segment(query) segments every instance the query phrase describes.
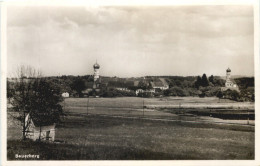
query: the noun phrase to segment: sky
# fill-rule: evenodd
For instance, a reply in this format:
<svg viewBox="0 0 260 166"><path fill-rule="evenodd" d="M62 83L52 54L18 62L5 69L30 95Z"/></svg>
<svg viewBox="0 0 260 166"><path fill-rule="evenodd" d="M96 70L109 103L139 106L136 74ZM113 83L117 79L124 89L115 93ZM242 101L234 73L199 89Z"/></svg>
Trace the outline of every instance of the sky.
<svg viewBox="0 0 260 166"><path fill-rule="evenodd" d="M33 67L47 76L72 75L93 75L93 64L97 61L100 65L100 75L106 76L129 77L135 77L152 75L195 76L204 74L224 76L228 66L232 71L231 75L239 75L254 76L254 51L253 6L233 6L226 6L121 6L101 6L97 7L82 6L78 7L30 6L9 6L7 12L7 65L8 75L12 75L19 66L23 65Z"/></svg>

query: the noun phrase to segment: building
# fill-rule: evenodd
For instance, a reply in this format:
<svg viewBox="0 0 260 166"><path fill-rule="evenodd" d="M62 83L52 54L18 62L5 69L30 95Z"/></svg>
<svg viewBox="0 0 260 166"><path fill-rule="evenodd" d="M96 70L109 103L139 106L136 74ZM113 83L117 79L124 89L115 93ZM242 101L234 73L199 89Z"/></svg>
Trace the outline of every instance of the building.
<svg viewBox="0 0 260 166"><path fill-rule="evenodd" d="M144 93L144 90L142 89L137 89L136 91L136 95L137 97L139 93Z"/></svg>
<svg viewBox="0 0 260 166"><path fill-rule="evenodd" d="M64 98L68 98L69 97L69 93L68 92L64 92L63 94L62 92L62 97Z"/></svg>
<svg viewBox="0 0 260 166"><path fill-rule="evenodd" d="M153 89L156 89L165 90L169 89L169 85L168 84L165 80L166 79L160 78L159 79L151 82L151 85Z"/></svg>
<svg viewBox="0 0 260 166"><path fill-rule="evenodd" d="M97 62L93 65L94 71L94 78L93 89L98 89L99 87L100 81L100 77L99 72L100 66Z"/></svg>
<svg viewBox="0 0 260 166"><path fill-rule="evenodd" d="M147 93L154 94L155 93L155 89L149 89L145 90L141 89L137 89L136 92L136 96L139 96L137 95Z"/></svg>
<svg viewBox="0 0 260 166"><path fill-rule="evenodd" d="M26 138L29 139L36 141L37 140L45 141L49 141L53 142L55 139L55 126L56 124L52 121L50 117L45 116L41 116L41 120L36 120L38 119L31 116L28 114L25 119L25 125L26 123L25 129L26 127L25 134Z"/></svg>
<svg viewBox="0 0 260 166"><path fill-rule="evenodd" d="M136 80L134 80L134 86L137 87L138 86L140 81Z"/></svg>
<svg viewBox="0 0 260 166"><path fill-rule="evenodd" d="M226 78L225 87L222 87L221 90L224 91L225 91L229 89L231 90L235 90L239 92L239 88L235 82L231 77L231 70L229 67L226 71Z"/></svg>
<svg viewBox="0 0 260 166"><path fill-rule="evenodd" d="M114 89L121 91L130 92L132 90L127 89L129 88L123 87L117 87Z"/></svg>

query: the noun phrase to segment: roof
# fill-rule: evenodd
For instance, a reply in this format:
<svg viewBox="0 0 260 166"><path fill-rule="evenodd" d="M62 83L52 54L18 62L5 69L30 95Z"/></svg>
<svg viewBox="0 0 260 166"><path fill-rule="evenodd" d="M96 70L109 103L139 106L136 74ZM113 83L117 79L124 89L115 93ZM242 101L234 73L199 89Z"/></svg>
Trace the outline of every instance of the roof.
<svg viewBox="0 0 260 166"><path fill-rule="evenodd" d="M126 81L125 83L127 87L132 86L134 86L134 81Z"/></svg>
<svg viewBox="0 0 260 166"><path fill-rule="evenodd" d="M134 81L134 86L138 86L139 82L140 81Z"/></svg>
<svg viewBox="0 0 260 166"><path fill-rule="evenodd" d="M155 82L151 82L152 87L164 87L164 84L160 81L153 81Z"/></svg>
<svg viewBox="0 0 260 166"><path fill-rule="evenodd" d="M167 81L163 78L159 78L161 82L162 82L164 86L168 86L168 85Z"/></svg>
<svg viewBox="0 0 260 166"><path fill-rule="evenodd" d="M225 71L227 72L231 72L231 69L229 68Z"/></svg>
<svg viewBox="0 0 260 166"><path fill-rule="evenodd" d="M108 83L108 87L121 88L127 88L127 84L126 86L125 82L121 81L109 81Z"/></svg>
<svg viewBox="0 0 260 166"><path fill-rule="evenodd" d="M36 127L45 126L49 126L54 124L55 122L55 118L53 116L44 114L38 115L34 115L33 117L30 113L30 115L27 115L27 121L30 117L33 122L35 126Z"/></svg>
<svg viewBox="0 0 260 166"><path fill-rule="evenodd" d="M100 65L96 62L93 66L93 68L98 69L100 68Z"/></svg>

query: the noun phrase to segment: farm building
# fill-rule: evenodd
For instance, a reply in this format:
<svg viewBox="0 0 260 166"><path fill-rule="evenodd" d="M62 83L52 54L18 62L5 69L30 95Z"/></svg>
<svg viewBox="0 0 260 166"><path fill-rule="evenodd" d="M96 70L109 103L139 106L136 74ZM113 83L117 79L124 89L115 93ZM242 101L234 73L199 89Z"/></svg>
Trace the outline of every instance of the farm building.
<svg viewBox="0 0 260 166"><path fill-rule="evenodd" d="M144 93L144 90L142 89L137 89L136 92L136 96L140 93Z"/></svg>
<svg viewBox="0 0 260 166"><path fill-rule="evenodd" d="M132 91L125 87L116 87L118 88L114 88L120 91L124 91L128 92Z"/></svg>
<svg viewBox="0 0 260 166"><path fill-rule="evenodd" d="M55 139L55 123L50 119L52 118L41 116L41 120L37 120L37 118L34 118L28 114L25 119L25 124L26 131L25 129L26 138L36 141L36 140L49 141L54 141Z"/></svg>
<svg viewBox="0 0 260 166"><path fill-rule="evenodd" d="M67 98L69 97L69 93L68 92L64 92L63 94L62 92L62 97Z"/></svg>
<svg viewBox="0 0 260 166"><path fill-rule="evenodd" d="M149 89L145 90L141 89L137 89L136 92L136 96L140 95L139 94L140 92L140 94L144 93L148 93L153 94L155 93L155 89Z"/></svg>
<svg viewBox="0 0 260 166"><path fill-rule="evenodd" d="M169 89L169 85L168 84L165 80L166 79L161 78L157 79L159 80L151 81L151 87L152 85L153 89L157 89L164 90Z"/></svg>

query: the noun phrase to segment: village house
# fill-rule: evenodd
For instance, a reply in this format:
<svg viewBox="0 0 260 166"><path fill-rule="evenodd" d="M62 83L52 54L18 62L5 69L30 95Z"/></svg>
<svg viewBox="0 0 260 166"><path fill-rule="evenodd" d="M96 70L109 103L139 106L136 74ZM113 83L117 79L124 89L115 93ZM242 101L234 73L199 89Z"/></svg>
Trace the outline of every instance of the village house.
<svg viewBox="0 0 260 166"><path fill-rule="evenodd" d="M129 88L123 87L116 87L115 89L119 90L120 91L130 92L132 90L127 89Z"/></svg>
<svg viewBox="0 0 260 166"><path fill-rule="evenodd" d="M166 90L169 89L169 85L168 84L165 80L166 79L161 78L157 79L159 80L153 81L150 82L153 89L158 90L158 89L162 90Z"/></svg>
<svg viewBox="0 0 260 166"><path fill-rule="evenodd" d="M144 93L144 90L142 89L137 89L136 91L136 95L137 97L139 93Z"/></svg>
<svg viewBox="0 0 260 166"><path fill-rule="evenodd" d="M69 93L68 92L64 92L63 94L62 92L62 97L64 98L68 98L69 97Z"/></svg>
<svg viewBox="0 0 260 166"><path fill-rule="evenodd" d="M138 94L149 93L154 94L155 93L155 89L149 89L145 90L141 89L137 89L136 92L136 96L140 95Z"/></svg>
<svg viewBox="0 0 260 166"><path fill-rule="evenodd" d="M115 89L119 91L130 92L131 92L131 89L128 87L132 87L134 86L134 82L133 81L117 80L118 81L112 80L114 81L109 81L106 86L107 89Z"/></svg>
<svg viewBox="0 0 260 166"><path fill-rule="evenodd" d="M50 118L42 116L41 119L42 120L36 120L38 119L34 118L28 114L25 119L25 135L27 139L30 139L35 141L38 140L45 141L49 141L53 142L55 139L55 126L56 124Z"/></svg>

